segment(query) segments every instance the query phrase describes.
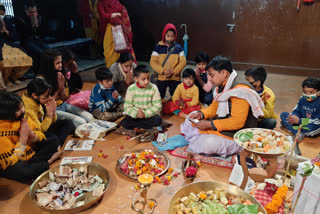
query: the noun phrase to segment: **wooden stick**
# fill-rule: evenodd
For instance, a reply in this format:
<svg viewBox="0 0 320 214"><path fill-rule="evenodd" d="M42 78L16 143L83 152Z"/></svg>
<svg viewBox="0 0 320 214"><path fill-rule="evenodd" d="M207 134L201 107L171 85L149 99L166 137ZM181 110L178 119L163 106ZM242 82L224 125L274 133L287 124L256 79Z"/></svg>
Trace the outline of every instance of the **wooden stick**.
<svg viewBox="0 0 320 214"><path fill-rule="evenodd" d="M297 203L301 195L302 190L307 177L303 177L301 185L296 199L292 210L291 213L294 213L295 209L297 205Z"/></svg>
<svg viewBox="0 0 320 214"><path fill-rule="evenodd" d="M298 131L295 137L293 145L291 151L287 166L285 171L285 175L283 177L283 184L285 181L285 179L287 175L289 172L289 170L292 158L293 158L293 153L296 146L298 137L300 134L302 128L302 124L300 124Z"/></svg>
<svg viewBox="0 0 320 214"><path fill-rule="evenodd" d="M297 12L299 12L300 4L301 0L298 0L297 7Z"/></svg>

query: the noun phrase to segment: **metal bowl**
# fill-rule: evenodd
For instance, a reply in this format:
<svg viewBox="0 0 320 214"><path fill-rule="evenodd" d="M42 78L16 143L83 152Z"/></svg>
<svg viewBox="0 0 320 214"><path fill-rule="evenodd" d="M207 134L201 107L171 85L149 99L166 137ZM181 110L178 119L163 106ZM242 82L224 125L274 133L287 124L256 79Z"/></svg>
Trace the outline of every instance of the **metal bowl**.
<svg viewBox="0 0 320 214"><path fill-rule="evenodd" d="M29 195L30 198L33 203L38 207L48 212L55 213L69 214L70 213L77 213L82 211L90 207L99 201L103 196L109 185L110 181L110 177L108 171L103 167L98 164L94 163L86 163L76 162L78 163L73 163L62 165L65 166L70 166L71 168L75 168L79 170L79 171L84 167L88 166L88 174L95 174L99 176L104 182L106 186L104 192L100 196L96 197L92 197L91 194L86 194L85 205L74 208L61 210L55 210L43 207L42 207L37 203L36 196L36 192L39 187L38 183L44 180L48 180L49 178L49 172L58 172L60 166L50 169L40 175L32 184L30 188Z"/></svg>
<svg viewBox="0 0 320 214"><path fill-rule="evenodd" d="M236 186L225 183L213 181L200 181L202 182L198 182L190 184L189 184L183 187L174 194L169 203L168 212L168 214L176 214L175 206L179 203L179 201L182 197L187 196L192 192L197 193L204 191L214 190L215 188L219 188L240 197L242 199L246 199L250 200L253 204L257 204L259 206L258 208L259 212L261 212L265 214L267 214L265 210L258 200L257 200L252 196L243 190Z"/></svg>
<svg viewBox="0 0 320 214"><path fill-rule="evenodd" d="M154 177L163 175L168 169L170 165L170 162L166 155L160 152L152 150L153 149L143 149L139 150L136 150L129 152L124 153L118 160L117 163L117 167L121 174L122 174L132 179L138 180L138 176L131 176L123 172L120 167L122 162L125 160L127 156L131 156L132 153L151 152L153 152L155 157L159 156L160 157L165 161L166 167L161 173L154 175Z"/></svg>
<svg viewBox="0 0 320 214"><path fill-rule="evenodd" d="M244 149L250 152L258 155L264 157L274 157L282 155L292 150L291 149L292 144L290 144L290 149L287 150L289 151L277 153L269 153L253 151L253 150L243 147L242 144L243 142L239 140L238 136L243 132L245 131L258 130L267 131L271 131L277 134L278 135L282 135L290 142L287 137L283 134L277 131L272 130L268 129L256 128L248 128L246 129L242 129L235 133L234 137L234 141L240 146Z"/></svg>

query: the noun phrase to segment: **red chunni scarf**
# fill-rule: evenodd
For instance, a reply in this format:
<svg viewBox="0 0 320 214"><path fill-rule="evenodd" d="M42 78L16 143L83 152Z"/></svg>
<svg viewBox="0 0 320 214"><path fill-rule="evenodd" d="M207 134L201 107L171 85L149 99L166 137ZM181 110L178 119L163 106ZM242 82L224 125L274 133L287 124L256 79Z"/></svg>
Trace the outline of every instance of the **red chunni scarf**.
<svg viewBox="0 0 320 214"><path fill-rule="evenodd" d="M125 27L126 32L128 36L129 42L132 43L133 35L131 27L131 25L127 10L126 9L119 1L120 0L101 0L102 4L103 3L106 13L108 10L108 13L121 13L121 17L117 17L110 20L110 24L114 25L115 26L121 24Z"/></svg>

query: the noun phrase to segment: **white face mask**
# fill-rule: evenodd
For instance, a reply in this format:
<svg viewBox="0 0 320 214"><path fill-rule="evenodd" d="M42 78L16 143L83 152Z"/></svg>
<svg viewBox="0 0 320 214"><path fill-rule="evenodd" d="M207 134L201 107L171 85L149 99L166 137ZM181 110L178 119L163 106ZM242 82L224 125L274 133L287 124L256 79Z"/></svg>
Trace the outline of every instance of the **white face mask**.
<svg viewBox="0 0 320 214"><path fill-rule="evenodd" d="M0 19L3 20L5 16L6 15L0 15Z"/></svg>

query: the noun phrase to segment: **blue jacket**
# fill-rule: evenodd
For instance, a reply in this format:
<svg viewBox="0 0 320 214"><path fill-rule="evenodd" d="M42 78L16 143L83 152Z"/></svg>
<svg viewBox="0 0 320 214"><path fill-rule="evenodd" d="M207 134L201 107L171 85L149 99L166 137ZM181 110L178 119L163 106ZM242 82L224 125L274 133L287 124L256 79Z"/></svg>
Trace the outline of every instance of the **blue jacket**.
<svg viewBox="0 0 320 214"><path fill-rule="evenodd" d="M99 84L98 84L92 89L91 93L88 106L89 106L89 111L92 112L97 109L98 109L102 112L104 112L112 109L116 103L117 104L123 102L123 100L119 93L119 95L117 100L112 97L112 93L116 90L114 86L111 87L113 88L107 89L105 88Z"/></svg>
<svg viewBox="0 0 320 214"><path fill-rule="evenodd" d="M302 96L299 100L298 103L291 113L293 115L299 116L300 120L299 124L303 118L309 118L309 123L307 126L310 130L309 129L308 133L312 134L312 132L318 130L316 129L320 129L320 98L318 98L315 100L310 102L308 101Z"/></svg>

